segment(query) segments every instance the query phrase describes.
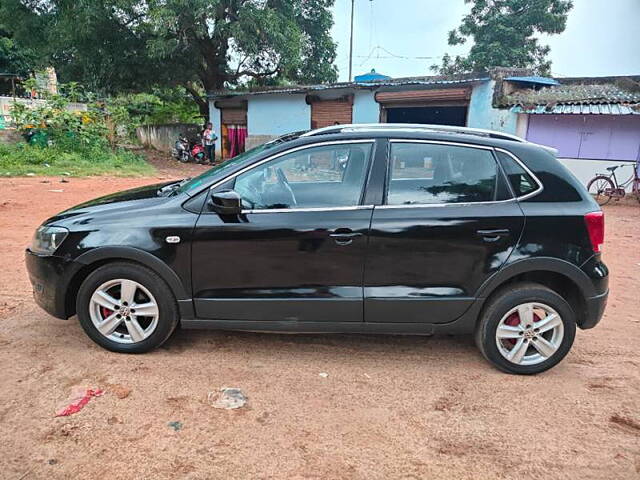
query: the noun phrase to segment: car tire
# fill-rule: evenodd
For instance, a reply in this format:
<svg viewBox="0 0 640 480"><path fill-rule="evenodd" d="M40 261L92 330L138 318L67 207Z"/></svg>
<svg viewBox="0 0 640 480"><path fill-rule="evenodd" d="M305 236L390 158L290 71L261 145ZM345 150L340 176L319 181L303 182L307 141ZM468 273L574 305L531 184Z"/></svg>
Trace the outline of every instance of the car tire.
<svg viewBox="0 0 640 480"><path fill-rule="evenodd" d="M123 262L106 264L89 274L80 287L76 301L76 309L80 324L86 333L94 342L111 351L125 353L144 353L160 346L171 336L179 321L179 315L175 298L169 286L153 271L141 265ZM133 299L126 303L125 298Z"/></svg>
<svg viewBox="0 0 640 480"><path fill-rule="evenodd" d="M575 313L567 301L556 292L542 285L534 283L517 283L499 291L489 299L476 328L475 337L476 344L485 358L498 369L508 373L529 375L543 372L558 364L568 353L575 339L576 327Z"/></svg>

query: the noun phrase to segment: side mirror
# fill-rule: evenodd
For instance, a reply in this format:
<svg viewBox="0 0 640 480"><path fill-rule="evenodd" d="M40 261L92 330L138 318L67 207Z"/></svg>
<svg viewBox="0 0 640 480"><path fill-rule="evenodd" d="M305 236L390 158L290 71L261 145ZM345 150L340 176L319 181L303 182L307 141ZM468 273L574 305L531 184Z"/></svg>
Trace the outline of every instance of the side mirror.
<svg viewBox="0 0 640 480"><path fill-rule="evenodd" d="M242 201L240 195L236 192L232 190L225 190L217 192L211 192L208 203L210 209L222 215L239 215L242 210Z"/></svg>

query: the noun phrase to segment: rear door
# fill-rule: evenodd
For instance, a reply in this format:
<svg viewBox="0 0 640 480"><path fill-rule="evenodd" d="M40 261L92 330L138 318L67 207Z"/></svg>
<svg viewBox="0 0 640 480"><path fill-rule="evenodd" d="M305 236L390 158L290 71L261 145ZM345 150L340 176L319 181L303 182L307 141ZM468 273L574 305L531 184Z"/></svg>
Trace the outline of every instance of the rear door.
<svg viewBox="0 0 640 480"><path fill-rule="evenodd" d="M490 147L421 140L390 140L386 188L383 204L375 207L372 219L364 280L365 320L369 322L411 322L444 323L455 320L469 308L480 285L503 265L517 243L524 224L523 214L507 185Z"/></svg>

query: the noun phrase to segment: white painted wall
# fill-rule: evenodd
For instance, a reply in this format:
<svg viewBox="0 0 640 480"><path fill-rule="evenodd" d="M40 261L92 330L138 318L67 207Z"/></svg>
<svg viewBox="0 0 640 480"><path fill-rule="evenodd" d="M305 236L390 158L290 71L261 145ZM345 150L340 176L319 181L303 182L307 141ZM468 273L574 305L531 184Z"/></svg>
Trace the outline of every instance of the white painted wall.
<svg viewBox="0 0 640 480"><path fill-rule="evenodd" d="M633 173L633 167L635 163L631 161L590 160L586 159L558 158L558 160L570 170L582 184L586 187L589 181L597 174L609 174L606 168L611 166L622 165L626 166L616 170L616 176L619 183L626 181ZM631 184L625 189L629 192L631 189Z"/></svg>
<svg viewBox="0 0 640 480"><path fill-rule="evenodd" d="M525 114L517 114L516 129L516 135L524 139L526 139L528 127L529 119L529 115Z"/></svg>
<svg viewBox="0 0 640 480"><path fill-rule="evenodd" d="M213 101L209 101L209 121L213 124L213 128L215 133L218 138L215 145L215 153L216 157L220 158L222 153L222 142L221 119L221 113L220 109L216 108Z"/></svg>
<svg viewBox="0 0 640 480"><path fill-rule="evenodd" d="M353 123L378 123L380 118L380 105L375 100L375 92L367 90L356 90L354 97L352 120Z"/></svg>
<svg viewBox="0 0 640 480"><path fill-rule="evenodd" d="M306 94L275 95L256 95L248 97L248 135L268 135L275 136L302 130L310 129L311 117L310 106L305 102Z"/></svg>

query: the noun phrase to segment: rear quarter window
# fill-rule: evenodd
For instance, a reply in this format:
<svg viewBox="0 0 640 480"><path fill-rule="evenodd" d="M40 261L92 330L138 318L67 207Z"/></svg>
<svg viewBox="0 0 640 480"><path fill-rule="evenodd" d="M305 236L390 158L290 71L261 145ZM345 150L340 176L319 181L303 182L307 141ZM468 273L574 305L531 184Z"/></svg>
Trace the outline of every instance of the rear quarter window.
<svg viewBox="0 0 640 480"><path fill-rule="evenodd" d="M511 156L498 150L496 153L500 163L506 175L516 197L520 197L531 193L538 189L539 185L531 175Z"/></svg>
<svg viewBox="0 0 640 480"><path fill-rule="evenodd" d="M554 155L539 148L528 148L523 151L514 153L534 174L543 186L542 191L526 199L527 202L579 202L584 200L588 195L585 188ZM502 167L505 171L517 196L527 195L519 192L527 192L529 180L522 175L522 167L510 155L497 151L497 155ZM521 169L519 174L513 169L513 165L518 165Z"/></svg>

